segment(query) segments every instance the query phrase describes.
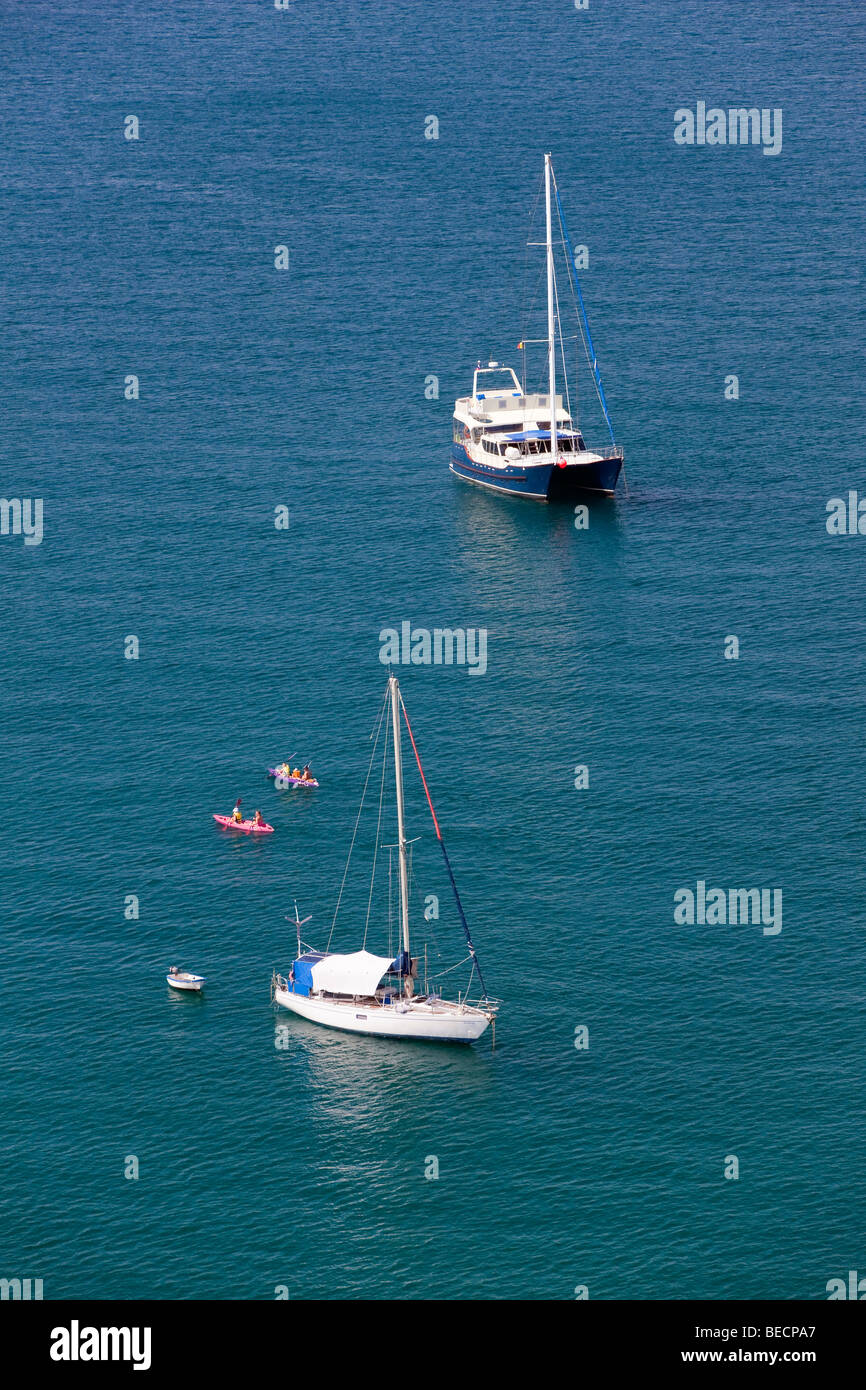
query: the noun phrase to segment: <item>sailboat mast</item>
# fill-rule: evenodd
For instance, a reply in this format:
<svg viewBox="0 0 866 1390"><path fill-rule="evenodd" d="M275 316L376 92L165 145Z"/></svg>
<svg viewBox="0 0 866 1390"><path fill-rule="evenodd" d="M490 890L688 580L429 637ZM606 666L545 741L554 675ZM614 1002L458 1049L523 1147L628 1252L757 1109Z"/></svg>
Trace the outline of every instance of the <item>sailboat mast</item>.
<svg viewBox="0 0 866 1390"><path fill-rule="evenodd" d="M398 682L396 677L390 676L389 683L391 698L398 828L401 917L403 949L408 956L410 951L409 926L409 902L407 848L404 823L404 799L401 748L401 738Z"/></svg>
<svg viewBox="0 0 866 1390"><path fill-rule="evenodd" d="M546 243L547 248L548 347L548 381L551 413L550 430L550 442L551 458L555 464L557 452L556 408L555 323L555 287L552 229L551 200L551 155L546 153L545 160Z"/></svg>

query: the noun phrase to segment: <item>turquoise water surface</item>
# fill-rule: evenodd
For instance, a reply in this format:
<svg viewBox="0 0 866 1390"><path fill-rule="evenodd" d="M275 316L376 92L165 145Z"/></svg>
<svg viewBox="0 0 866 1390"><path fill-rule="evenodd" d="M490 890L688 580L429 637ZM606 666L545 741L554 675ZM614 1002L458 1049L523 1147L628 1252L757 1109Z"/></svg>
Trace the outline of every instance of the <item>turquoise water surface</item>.
<svg viewBox="0 0 866 1390"><path fill-rule="evenodd" d="M827 1280L864 1266L864 992L864 537L827 534L826 502L863 485L863 12L853 5L702 4L474 5L180 4L8 6L2 50L3 495L44 499L44 539L2 536L2 774L8 802L2 930L2 1276L43 1278L46 1298L314 1298L529 1298L658 1299L825 1298ZM294 898L319 945L327 938L384 688L379 632L402 624L487 630L487 670L418 665L397 670L490 990L503 1001L494 1050L391 1044L322 1030L271 1010L269 976L292 962ZM528 220L549 149L574 240L591 249L582 285L629 485L575 530L573 510L513 502L465 486L448 473L452 405L480 356L517 361ZM701 102L783 110L783 150L677 146L673 111ZM783 927L674 923L674 894L697 885L782 891ZM406 767L418 891L443 895L436 939L447 964L465 954L417 777ZM240 795L277 827L260 841L227 837L210 820ZM274 791L263 770L288 754L311 759L323 785L314 793ZM350 880L334 946L355 949L368 902L363 872ZM163 977L173 963L208 974L203 998L172 997ZM588 434L604 438L586 397Z"/></svg>

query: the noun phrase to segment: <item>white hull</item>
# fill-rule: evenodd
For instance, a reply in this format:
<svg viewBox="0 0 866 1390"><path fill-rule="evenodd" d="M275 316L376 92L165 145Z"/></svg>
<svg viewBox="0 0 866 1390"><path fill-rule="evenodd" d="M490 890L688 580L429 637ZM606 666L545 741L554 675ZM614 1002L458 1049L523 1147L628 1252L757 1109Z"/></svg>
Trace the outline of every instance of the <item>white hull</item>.
<svg viewBox="0 0 866 1390"><path fill-rule="evenodd" d="M301 995L277 986L273 997L277 1004L311 1021L342 1030L384 1037L469 1043L478 1039L490 1024L491 1016L475 1007L437 999L433 1002L397 1000L394 1004L384 1005L379 1001L357 1001Z"/></svg>
<svg viewBox="0 0 866 1390"><path fill-rule="evenodd" d="M501 460L486 454L481 447L471 445L465 440L462 445L470 462L501 474L507 480L509 472L521 471L529 475L549 472L552 463L557 460L548 453L527 457L517 461ZM583 467L588 468L604 461L604 456L589 450L570 452L567 461L569 468ZM557 452L556 458L564 457L563 453ZM459 401L455 407L455 416L459 408Z"/></svg>

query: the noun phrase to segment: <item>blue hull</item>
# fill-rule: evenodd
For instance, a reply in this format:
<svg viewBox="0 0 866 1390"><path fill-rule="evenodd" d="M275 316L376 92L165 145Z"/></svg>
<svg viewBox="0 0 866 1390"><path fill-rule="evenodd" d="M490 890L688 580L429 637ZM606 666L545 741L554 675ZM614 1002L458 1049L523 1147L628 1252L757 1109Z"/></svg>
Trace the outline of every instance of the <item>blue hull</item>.
<svg viewBox="0 0 866 1390"><path fill-rule="evenodd" d="M524 463L498 468L476 463L470 460L463 445L452 443L450 470L466 480L505 494L546 501L565 501L588 494L613 496L623 461L621 457L606 458L587 465L570 464L564 468L558 468L549 463Z"/></svg>

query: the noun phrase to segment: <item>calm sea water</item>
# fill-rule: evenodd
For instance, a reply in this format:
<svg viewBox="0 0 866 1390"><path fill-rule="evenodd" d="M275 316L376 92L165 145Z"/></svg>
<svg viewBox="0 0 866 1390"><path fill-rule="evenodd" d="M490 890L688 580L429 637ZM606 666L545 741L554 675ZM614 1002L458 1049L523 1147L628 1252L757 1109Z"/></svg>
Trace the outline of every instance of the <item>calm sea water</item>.
<svg viewBox="0 0 866 1390"><path fill-rule="evenodd" d="M825 502L863 484L863 13L848 3L782 8L772 4L491 5L200 5L7 5L2 49L3 495L44 498L43 544L2 537L2 770L7 806L3 925L2 1275L43 1278L46 1298L269 1298L284 1284L293 1298L571 1298L585 1284L591 1298L824 1298L827 1280L863 1265L864 817L864 538L827 535ZM399 671L490 989L504 1001L494 1051L393 1045L289 1022L285 1047L267 997L271 970L291 963L293 897L327 936L384 684L378 632L402 623L488 629L487 674L442 666ZM461 485L447 472L452 399L467 390L476 357L515 357L528 218L549 148L574 239L591 248L583 289L630 486L576 532L571 511L509 502ZM677 147L672 112L697 103L783 108L783 152ZM673 924L674 892L697 883L783 890L783 929ZM420 890L444 894L437 939L450 961L463 951L418 787L408 800ZM277 826L266 842L231 840L210 819L240 794ZM315 795L275 792L263 769L290 753L312 758L323 784ZM163 976L173 962L204 970L212 982L202 1000L170 997ZM367 906L363 878L351 882L338 943L352 950ZM140 117L139 141L122 138L126 115ZM276 245L289 246L289 272L273 269ZM140 377L140 400L123 399L127 375ZM740 400L723 399L727 375L739 376Z"/></svg>

